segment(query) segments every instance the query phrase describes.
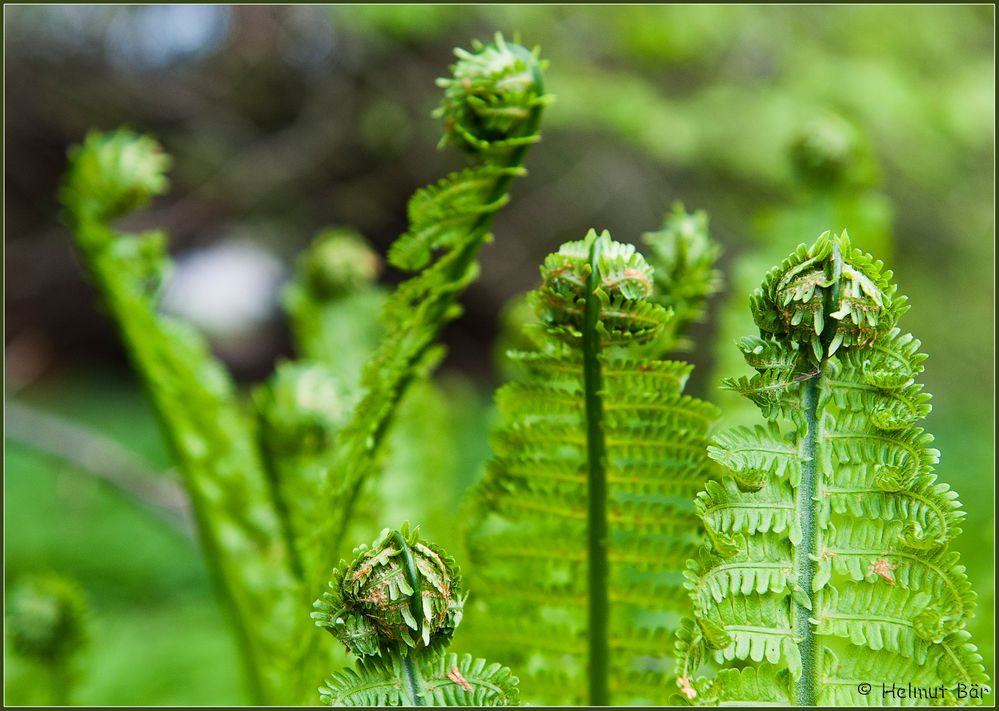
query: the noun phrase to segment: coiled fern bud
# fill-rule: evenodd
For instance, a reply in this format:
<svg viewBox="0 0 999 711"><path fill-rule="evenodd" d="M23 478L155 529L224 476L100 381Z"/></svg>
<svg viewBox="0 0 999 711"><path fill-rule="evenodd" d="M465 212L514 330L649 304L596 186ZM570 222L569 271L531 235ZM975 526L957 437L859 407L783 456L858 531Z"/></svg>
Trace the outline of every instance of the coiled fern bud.
<svg viewBox="0 0 999 711"><path fill-rule="evenodd" d="M54 575L45 575L20 581L11 592L7 607L7 628L13 651L24 657L47 665L58 666L65 664L86 640L86 606L82 592L76 585L62 577Z"/></svg>
<svg viewBox="0 0 999 711"><path fill-rule="evenodd" d="M153 197L167 192L168 182L165 174L171 160L154 139L125 129L107 133L90 132L81 146L74 147L69 154L70 162L61 193L61 199L69 214L78 219L84 216L100 221L106 221L126 214L144 205Z"/></svg>
<svg viewBox="0 0 999 711"><path fill-rule="evenodd" d="M598 331L602 345L618 345L626 342L642 343L656 338L669 311L647 300L653 290L653 270L632 245L613 241L607 230L598 235L591 229L584 240L564 243L557 253L549 254L541 268L543 285L531 295L532 302L542 323L550 335L569 343L581 341L585 325L587 293L591 290L590 281L592 270L591 255L596 249L599 281L593 294L600 300Z"/></svg>
<svg viewBox="0 0 999 711"><path fill-rule="evenodd" d="M846 231L836 237L827 231L810 247L802 245L778 267L770 271L751 299L752 314L763 335L808 346L816 363L844 348L869 345L892 328L900 315L907 309L904 298L892 299L897 287L892 282L892 271L884 269L882 262L851 246Z"/></svg>
<svg viewBox="0 0 999 711"><path fill-rule="evenodd" d="M254 397L260 420L262 432L268 451L278 454L318 453L332 446L334 437L349 417L352 404L339 380L328 367L313 362L290 362L279 365L267 386L256 391Z"/></svg>
<svg viewBox="0 0 999 711"><path fill-rule="evenodd" d="M333 573L329 585L330 590L314 603L316 625L327 629L352 652L358 656L379 655L411 648L441 648L447 644L461 620L463 604L460 573L456 562L436 545L421 541L417 528L411 531L406 523L397 532L386 528L371 546L362 545L354 549L354 560L348 565L344 560Z"/></svg>
<svg viewBox="0 0 999 711"><path fill-rule="evenodd" d="M498 32L492 45L474 41L472 52L456 48L455 53L459 60L452 68L453 77L438 79L438 85L445 89L445 96L434 115L443 119L444 135L441 143L449 143L469 153L503 157L513 149L537 142L540 138L537 129L538 109L550 100L540 89L542 82L541 74L546 64L539 59L539 50L530 51L518 44L506 42Z"/></svg>
<svg viewBox="0 0 999 711"><path fill-rule="evenodd" d="M313 244L299 259L297 271L305 287L315 300L326 300L355 293L377 280L382 268L381 259L359 234L350 229L332 228L319 234Z"/></svg>
<svg viewBox="0 0 999 711"><path fill-rule="evenodd" d="M805 124L792 140L789 151L793 169L801 181L813 188L824 189L835 189L847 187L868 187L877 182L877 166L859 131L843 118L834 114L827 114L817 117Z"/></svg>

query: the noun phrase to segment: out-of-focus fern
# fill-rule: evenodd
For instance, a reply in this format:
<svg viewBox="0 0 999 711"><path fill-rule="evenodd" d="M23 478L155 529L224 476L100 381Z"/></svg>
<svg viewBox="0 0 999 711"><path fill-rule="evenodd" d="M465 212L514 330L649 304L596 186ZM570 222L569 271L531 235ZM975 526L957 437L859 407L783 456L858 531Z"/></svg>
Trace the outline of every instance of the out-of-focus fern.
<svg viewBox="0 0 999 711"><path fill-rule="evenodd" d="M334 369L352 405L360 396L359 381L364 364L376 347L382 334L382 327L377 317L387 297L386 292L375 283L381 270L381 259L356 232L341 227L322 231L307 251L299 257L294 278L286 288L283 301L288 314L298 358L322 362Z"/></svg>
<svg viewBox="0 0 999 711"><path fill-rule="evenodd" d="M460 659L446 651L454 631L461 622L464 603L460 571L454 559L436 545L422 541L417 531L404 524L398 532L385 529L372 545L355 548L352 563L342 561L329 582L329 591L315 602L314 619L361 659L355 668L335 673L320 691L321 699L330 705L351 706L484 706L517 705L517 678L505 667L466 655Z"/></svg>
<svg viewBox="0 0 999 711"><path fill-rule="evenodd" d="M349 229L324 229L298 260L294 277L285 289L284 299L299 360L279 364L273 375L253 392L261 446L284 525L292 540L297 570L323 570L329 554L318 534L326 513L318 496L331 466L330 452L338 445L340 432L350 419L362 393L359 383L362 367L376 347L382 332L377 316L386 299L386 292L375 283L380 269L380 259L359 234Z"/></svg>
<svg viewBox="0 0 999 711"><path fill-rule="evenodd" d="M73 693L78 681L78 658L89 637L87 606L82 592L74 582L58 575L46 574L20 579L12 586L5 602L6 623L5 634L11 652L26 663L20 674L5 668L5 703L16 705L68 705L73 703Z"/></svg>
<svg viewBox="0 0 999 711"><path fill-rule="evenodd" d="M381 266L378 256L354 230L340 228L323 230L298 261L294 277L284 294L299 361L282 365L257 395L265 442L275 434L279 442L274 458L267 458L288 509L301 551L321 565L320 542L314 539L324 513L315 494L333 463L329 453L338 446L338 436L361 396L360 374L385 332L379 317L389 292L373 282ZM438 531L452 520L446 512L453 505L455 468L452 419L447 394L433 381L415 381L401 401L386 436L380 474L357 499L351 514L349 533L352 540L371 538L381 529L380 521L412 519L424 520L424 530ZM429 497L413 495L423 486L432 484L441 490L441 496Z"/></svg>
<svg viewBox="0 0 999 711"><path fill-rule="evenodd" d="M720 246L709 238L707 214L701 210L689 215L681 202L673 204L673 210L664 217L663 226L658 230L641 235L648 262L653 267L655 288L652 298L656 303L672 310L673 315L653 344L652 354L660 358L671 352L690 349L692 345L682 334L689 324L700 321L706 313L708 299L721 288L721 274L714 268L721 251Z"/></svg>
<svg viewBox="0 0 999 711"><path fill-rule="evenodd" d="M92 133L72 154L61 197L84 263L119 329L177 457L198 524L200 538L232 612L258 700L278 702L294 698L304 670L296 654L309 630L296 619L295 608L309 599L294 570L292 552L284 535L253 434L227 373L211 355L205 342L191 327L159 313L156 304L169 266L164 232L124 234L111 227L110 222L138 208L168 187L164 173L169 159L152 139L123 130L107 134Z"/></svg>
<svg viewBox="0 0 999 711"><path fill-rule="evenodd" d="M438 113L444 123L444 141L466 151L476 164L416 193L409 204L409 230L390 248L389 261L398 268L419 273L399 286L387 301L383 313L385 336L365 366L362 376L363 396L339 441L321 499L328 514L318 535L331 556L338 554L359 489L373 469L388 427L408 386L441 357L436 342L442 327L459 314L458 298L476 275L478 250L490 239L489 226L496 212L507 202L511 180L525 171L521 167L527 148L539 140L538 129L541 113L548 100L543 90L542 64L537 51L531 52L498 36L491 45L476 44L474 52L456 51L459 60L453 67L453 78L439 80L446 93Z"/></svg>
<svg viewBox="0 0 999 711"><path fill-rule="evenodd" d="M728 471L697 497L697 509L711 542L689 566L686 585L696 614L680 631L678 686L686 700L702 703L832 705L905 702L881 694L880 684L908 683L948 689L942 703L960 703L953 694L958 685L987 682L981 660L965 629L976 603L958 554L948 549L962 517L956 494L932 473L940 453L929 447L932 437L917 425L930 412L929 399L916 379L923 370L920 342L896 326L908 307L882 262L852 247L847 236L824 233L812 247L802 245L767 276L750 303L761 336L744 338L738 345L757 375L726 381L726 386L753 400L768 421L767 426L739 427L716 437L709 454ZM693 678L702 662L710 660L721 668L713 678ZM857 691L862 683L876 687L871 697Z"/></svg>
<svg viewBox="0 0 999 711"><path fill-rule="evenodd" d="M472 521L468 537L475 579L475 639L531 677L524 694L531 702L604 704L633 702L658 703L668 696L662 681L670 668L671 635L683 608L682 567L699 542L692 499L707 477L706 435L716 413L711 404L681 394L691 366L647 357L646 350L668 326L672 312L655 302L653 270L633 248L591 231L583 241L567 243L542 266L543 285L529 297L541 322L533 330L536 350L510 353L526 374L500 389L496 397L503 423L494 438L495 457L471 498Z"/></svg>

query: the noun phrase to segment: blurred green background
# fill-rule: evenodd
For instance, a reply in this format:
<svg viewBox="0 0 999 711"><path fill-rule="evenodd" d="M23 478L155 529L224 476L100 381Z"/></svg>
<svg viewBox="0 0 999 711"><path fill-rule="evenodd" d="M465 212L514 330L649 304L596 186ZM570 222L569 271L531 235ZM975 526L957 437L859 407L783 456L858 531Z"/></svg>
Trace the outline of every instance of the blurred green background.
<svg viewBox="0 0 999 711"><path fill-rule="evenodd" d="M382 253L405 226L405 200L416 188L461 165L459 157L435 150L439 128L428 115L440 97L432 79L446 73L453 48L500 31L540 46L551 63L547 88L556 96L525 178L495 225L496 243L483 254L482 276L466 295L466 315L447 330L444 372L464 411L459 490L438 493L456 502L486 455L491 393L501 378L490 356L504 302L534 285L543 255L596 226L627 242L655 226L674 200L709 211L729 288L714 300L709 321L694 330L695 393L728 405L716 385L719 377L742 374L731 340L747 331L747 290L770 264L822 230L848 228L856 244L876 251L892 268L913 309L903 322L929 353L924 380L935 407L926 424L943 456L937 473L959 491L968 516L958 545L981 603L970 629L992 675L994 642L994 8L990 6L492 6L66 6L5 6L5 522L6 588L32 572L57 571L76 580L89 597L91 630L72 701L87 704L236 704L245 700L236 653L195 545L162 499L152 510L106 482L109 451L128 476L174 477L168 455L114 333L76 263L69 234L57 219L56 194L67 148L91 129L126 125L155 134L174 157L173 190L140 220L169 229L179 269L165 305L203 328L237 377L247 383L264 377L290 348L276 295L294 257L326 224L353 225ZM847 157L836 183L802 173L799 149L818 121L843 128L849 145L827 147ZM4 683L11 704L31 685L31 666L8 654ZM434 529L447 547L455 522L442 520Z"/></svg>

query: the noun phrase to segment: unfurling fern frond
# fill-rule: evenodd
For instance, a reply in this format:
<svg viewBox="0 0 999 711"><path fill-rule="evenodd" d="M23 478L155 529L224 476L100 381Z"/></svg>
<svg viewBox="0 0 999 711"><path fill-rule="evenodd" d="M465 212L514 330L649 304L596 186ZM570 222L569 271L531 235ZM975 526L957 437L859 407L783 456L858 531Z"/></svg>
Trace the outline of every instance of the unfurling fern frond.
<svg viewBox="0 0 999 711"><path fill-rule="evenodd" d="M474 53L459 51L453 78L440 81L447 92L438 114L443 118L446 141L464 148L478 164L416 194L409 205L410 229L390 250L390 261L401 269L422 271L401 285L388 299L383 310L384 337L366 363L361 380L363 395L341 434L321 499L328 514L318 535L331 557L337 555L348 524L348 517L361 485L375 467L380 444L407 388L441 357L436 342L441 329L461 312L457 300L477 273L477 254L490 237L489 228L495 213L506 203L512 178L523 173L521 166L528 147L539 139L538 130L542 110L548 101L542 82L543 63L536 53L507 42L499 34L492 45L476 45Z"/></svg>
<svg viewBox="0 0 999 711"><path fill-rule="evenodd" d="M882 263L851 247L847 235L824 234L811 247L803 245L768 275L750 302L761 336L742 340L739 347L758 375L728 384L754 401L769 421L766 426L736 428L716 436L708 453L727 470L720 482L711 482L697 498L697 510L711 542L688 567L686 584L695 612L678 635L680 698L693 703L759 703L843 705L897 703L900 698L881 695L881 684L908 684L947 690L937 703L962 703L954 689L987 682L981 659L964 630L976 601L958 554L949 549L962 516L956 494L932 474L939 455L917 423L929 413L928 397L916 380L923 368L919 342L896 326L908 307ZM720 668L713 678L693 676L705 660ZM876 688L869 698L857 690L866 683Z"/></svg>
<svg viewBox="0 0 999 711"><path fill-rule="evenodd" d="M299 579L248 418L240 408L232 382L201 336L186 324L158 313L158 298L170 266L164 233L122 234L108 223L138 208L168 187L164 173L170 160L151 138L121 130L106 134L92 133L72 152L61 194L67 220L73 230L81 257L106 306L121 332L123 341L160 418L179 463L199 527L199 534L226 600L231 603L254 688L260 700L275 703L298 699L297 692L310 671L300 660L309 631L294 615L295 604L308 599Z"/></svg>
<svg viewBox="0 0 999 711"><path fill-rule="evenodd" d="M470 500L473 515L467 537L475 573L474 639L522 667L529 680L524 697L543 703L660 703L669 696L661 680L671 667L671 630L681 613L683 564L700 541L691 500L707 476L706 435L717 413L710 404L681 394L691 366L647 357L646 350L668 327L672 312L655 302L653 270L635 249L591 230L583 241L567 243L543 262L543 285L529 296L540 322L532 329L536 350L510 353L523 376L498 390L497 403L504 423L492 440L495 456Z"/></svg>
<svg viewBox="0 0 999 711"><path fill-rule="evenodd" d="M343 228L334 228L321 231L308 249L298 258L294 278L285 290L283 301L289 318L298 358L322 362L334 370L352 403L360 397L359 379L363 365L377 345L383 331L377 317L385 302L386 294L376 283L382 264L380 258L357 232Z"/></svg>
<svg viewBox="0 0 999 711"><path fill-rule="evenodd" d="M721 274L714 266L721 252L720 246L709 237L707 214L701 210L688 215L682 203L677 202L666 216L661 229L642 235L642 242L647 252L647 258L654 271L655 290L653 299L662 306L672 309L673 317L656 340L654 355L658 356L677 350L689 350L692 344L681 334L690 323L700 321L706 312L707 300L721 288Z"/></svg>
<svg viewBox="0 0 999 711"><path fill-rule="evenodd" d="M321 699L329 705L350 706L388 705L393 706L472 706L515 705L518 699L517 681L508 668L466 655L461 659L445 652L454 631L461 621L464 603L458 566L447 553L432 543L423 542L417 532L405 524L397 531L385 529L373 544L356 547L352 562L342 561L329 582L329 589L314 605L313 619L361 659L356 668L335 673L320 690Z"/></svg>

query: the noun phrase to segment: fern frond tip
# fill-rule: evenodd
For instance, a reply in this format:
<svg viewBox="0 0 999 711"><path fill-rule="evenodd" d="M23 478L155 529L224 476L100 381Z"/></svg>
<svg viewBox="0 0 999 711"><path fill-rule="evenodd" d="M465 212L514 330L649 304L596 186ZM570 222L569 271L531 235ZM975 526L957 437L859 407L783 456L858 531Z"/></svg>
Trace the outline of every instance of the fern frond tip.
<svg viewBox="0 0 999 711"><path fill-rule="evenodd" d="M116 218L142 207L153 197L165 193L169 185L166 174L171 159L153 138L124 129L110 132L90 132L81 145L72 147L69 152L69 165L60 194L61 201L73 220L86 216L101 222Z"/></svg>

